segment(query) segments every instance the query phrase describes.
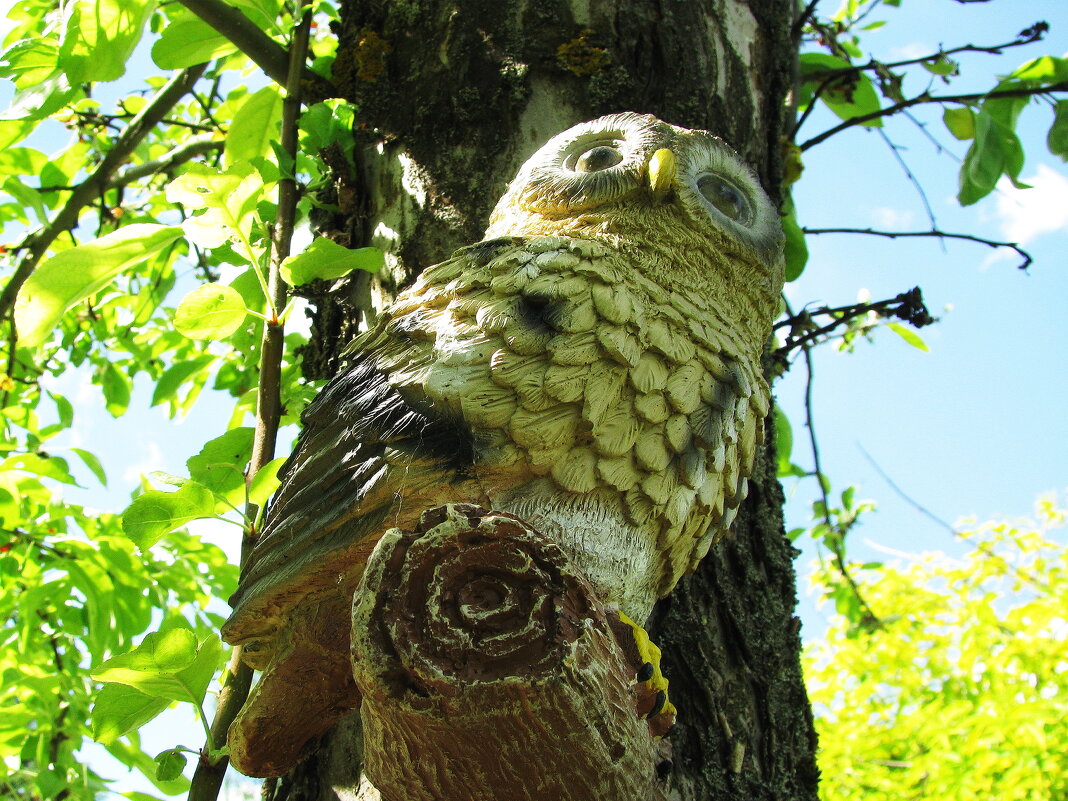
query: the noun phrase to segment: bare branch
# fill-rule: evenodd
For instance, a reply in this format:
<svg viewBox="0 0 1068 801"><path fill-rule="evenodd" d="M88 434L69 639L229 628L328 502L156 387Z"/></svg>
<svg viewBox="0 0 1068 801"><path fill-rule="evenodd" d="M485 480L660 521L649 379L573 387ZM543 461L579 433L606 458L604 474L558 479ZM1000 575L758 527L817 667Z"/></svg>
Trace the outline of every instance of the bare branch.
<svg viewBox="0 0 1068 801"><path fill-rule="evenodd" d="M182 4L234 44L273 80L280 85L286 85L289 71L289 57L286 49L272 39L238 9L220 0L179 0ZM305 84L304 95L307 102L311 103L333 95L333 89L326 80L303 65L300 78Z"/></svg>
<svg viewBox="0 0 1068 801"><path fill-rule="evenodd" d="M872 303L859 303L834 308L824 307L810 311L804 310L798 314L793 314L775 325L774 330L789 328L790 332L786 337L783 345L774 352L773 357L785 364L787 355L798 347L807 347L830 335L837 329L851 324L853 320L867 315L873 312L880 317L901 319L915 328L921 328L937 321L931 316L925 304L919 286L892 298ZM816 317L831 317L831 322L815 328Z"/></svg>
<svg viewBox="0 0 1068 801"><path fill-rule="evenodd" d="M878 626L881 622L864 598L845 561L844 539L847 532L836 526L830 518L830 503L820 461L819 449L814 424L812 393L814 371L810 345L802 346L807 369L806 380L805 403L806 426L808 430L810 447L813 459L815 477L819 485L823 504L823 520L829 531L834 532L839 536L829 539L829 546L833 554L836 567L860 605L865 611L865 623Z"/></svg>
<svg viewBox="0 0 1068 801"><path fill-rule="evenodd" d="M0 295L0 318L6 317L10 312L20 289L33 272L53 241L63 232L76 226L81 212L87 206L107 187L113 174L144 138L166 115L175 104L189 91L205 70L206 63L185 69L168 82L122 132L92 174L72 191L63 207L51 222L29 235L18 248L22 251L13 275Z"/></svg>
<svg viewBox="0 0 1068 801"><path fill-rule="evenodd" d="M940 104L947 103L966 104L993 98L1016 97L1031 97L1068 91L1068 81L1062 81L1057 83L1035 88L1024 88L956 95L934 96L926 92L915 97L882 109L852 118L808 140L799 146L802 151L820 143L843 130L877 119L895 114L907 108L922 104L935 103Z"/></svg>
<svg viewBox="0 0 1068 801"><path fill-rule="evenodd" d="M1023 258L1023 262L1017 266L1023 271L1028 268L1033 261L1033 257L1016 243L989 239L968 234L950 233L937 230L912 232L892 231L884 231L867 228L802 228L804 234L860 234L878 236L893 239L910 237L952 239L956 239L974 242L993 248L1007 247L1013 249Z"/></svg>

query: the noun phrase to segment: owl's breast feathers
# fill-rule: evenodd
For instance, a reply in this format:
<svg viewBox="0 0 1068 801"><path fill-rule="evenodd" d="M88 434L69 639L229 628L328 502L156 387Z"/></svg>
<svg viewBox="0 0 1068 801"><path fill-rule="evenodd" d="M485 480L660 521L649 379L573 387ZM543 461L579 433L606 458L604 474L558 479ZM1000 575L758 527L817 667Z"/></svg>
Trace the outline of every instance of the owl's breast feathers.
<svg viewBox="0 0 1068 801"><path fill-rule="evenodd" d="M564 499L585 496L611 499L630 529L615 542L644 541L655 556L647 581L651 594L663 595L705 554L715 534L726 529L743 497L770 399L756 356L737 341L715 298L688 295L656 283L604 245L588 240L550 236L486 241L465 249L423 273L348 350L348 366L320 394L304 414L304 427L233 601L235 611L223 630L228 642L267 640L301 598L353 588L369 552L386 527L410 525L423 509L450 501L489 503L526 485L549 487Z"/></svg>

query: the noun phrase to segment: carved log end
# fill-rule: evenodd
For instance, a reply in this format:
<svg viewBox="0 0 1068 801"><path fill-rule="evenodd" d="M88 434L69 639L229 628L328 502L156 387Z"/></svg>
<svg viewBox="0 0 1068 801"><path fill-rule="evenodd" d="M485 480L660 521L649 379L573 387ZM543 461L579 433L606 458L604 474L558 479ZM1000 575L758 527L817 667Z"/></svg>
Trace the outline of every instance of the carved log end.
<svg viewBox="0 0 1068 801"><path fill-rule="evenodd" d="M608 622L616 614L602 607L591 588L557 545L513 516L466 505L451 505L425 512L415 532L389 531L382 537L354 597L352 642L353 672L362 696L366 772L385 797L415 801L555 798L565 801L658 799L663 791L655 773L663 750L638 707L634 677L638 666L625 657Z"/></svg>

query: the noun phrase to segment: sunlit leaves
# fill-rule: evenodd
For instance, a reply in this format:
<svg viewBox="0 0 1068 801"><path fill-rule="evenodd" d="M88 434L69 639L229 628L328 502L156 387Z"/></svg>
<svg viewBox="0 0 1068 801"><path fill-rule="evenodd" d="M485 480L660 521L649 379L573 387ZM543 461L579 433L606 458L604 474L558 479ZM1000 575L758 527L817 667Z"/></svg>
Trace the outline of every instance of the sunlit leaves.
<svg viewBox="0 0 1068 801"><path fill-rule="evenodd" d="M261 178L248 163L235 164L225 171L217 171L205 166L194 165L183 175L168 184L166 195L170 202L180 204L190 211L202 211L197 216L187 219L183 225L186 235L197 244L206 248L216 248L228 242L234 243L238 248L239 255L250 262L257 262L262 249L253 247L251 242L253 225L256 221L257 204L265 197L265 189Z"/></svg>
<svg viewBox="0 0 1068 801"><path fill-rule="evenodd" d="M163 69L181 69L205 62L235 52L236 46L191 12L179 7L171 10L172 21L162 30L159 38L154 42L151 52L152 58L156 65Z"/></svg>
<svg viewBox="0 0 1068 801"><path fill-rule="evenodd" d="M372 272L380 270L384 263L384 254L379 248L371 247L348 249L323 236L313 241L310 247L301 254L287 258L281 266L281 276L286 283L292 286L298 286L319 279L335 279L343 276L356 269Z"/></svg>
<svg viewBox="0 0 1068 801"><path fill-rule="evenodd" d="M825 53L804 53L800 56L802 73L806 80L801 100L806 103L812 102L815 91L820 90L819 98L829 109L844 121L880 110L879 96L872 81L864 72L853 69L851 64L843 59ZM877 118L860 123L867 127L881 127L882 121Z"/></svg>
<svg viewBox="0 0 1068 801"><path fill-rule="evenodd" d="M65 27L59 53L59 63L71 84L115 80L125 73L127 61L140 39L146 21L155 4L146 0L72 0L63 4Z"/></svg>
<svg viewBox="0 0 1068 801"><path fill-rule="evenodd" d="M271 142L277 140L277 130L281 114L282 99L278 86L270 85L249 96L237 111L227 133L224 154L227 165L269 156L272 152Z"/></svg>
<svg viewBox="0 0 1068 801"><path fill-rule="evenodd" d="M161 537L193 520L213 516L215 511L215 497L209 489L196 482L190 481L173 492L149 490L137 497L123 513L122 518L123 531L144 551L159 541Z"/></svg>
<svg viewBox="0 0 1068 801"><path fill-rule="evenodd" d="M223 339L234 333L243 323L246 313L244 302L240 294L229 286L218 284L205 284L187 294L179 304L174 317L174 325L179 332L192 339Z"/></svg>
<svg viewBox="0 0 1068 801"><path fill-rule="evenodd" d="M199 705L216 670L221 645L217 637L209 637L199 643L194 633L187 628L173 628L167 631L148 634L138 647L129 652L113 657L91 671L91 676L101 682L122 684L133 688L148 696L173 701L183 701Z"/></svg>
<svg viewBox="0 0 1068 801"><path fill-rule="evenodd" d="M173 243L183 234L181 228L155 224L134 224L87 243L61 252L41 263L22 288L15 307L15 320L21 343L30 346L39 345L46 339L64 312L75 304L104 288L121 272L148 259Z"/></svg>
<svg viewBox="0 0 1068 801"><path fill-rule="evenodd" d="M150 696L128 685L115 683L106 685L96 697L92 713L92 728L94 740L108 745L129 731L139 728L154 718L170 705L170 699Z"/></svg>
<svg viewBox="0 0 1068 801"><path fill-rule="evenodd" d="M1062 798L1068 788L1062 757L1068 749L1068 683L1063 644L1068 629L1063 600L1068 594L1068 548L1064 536L1065 509L1047 499L1037 504L1034 521L995 521L959 532L970 549L963 558L951 559L943 554L923 554L892 565L853 565L853 576L881 622L863 626L845 617L833 617L828 635L808 648L805 669L820 736L821 797L826 799L979 798L996 788L998 799L1022 800ZM827 570L815 577L826 593Z"/></svg>

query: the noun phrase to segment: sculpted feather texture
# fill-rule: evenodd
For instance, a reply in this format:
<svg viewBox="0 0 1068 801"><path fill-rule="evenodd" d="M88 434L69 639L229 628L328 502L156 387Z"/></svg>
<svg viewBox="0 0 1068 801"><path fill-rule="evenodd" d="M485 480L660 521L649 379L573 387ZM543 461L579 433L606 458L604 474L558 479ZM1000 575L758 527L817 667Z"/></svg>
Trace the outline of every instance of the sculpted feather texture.
<svg viewBox="0 0 1068 801"><path fill-rule="evenodd" d="M308 645L294 640L294 620L344 612L368 554L386 528L413 526L421 511L447 502L467 502L516 514L560 544L602 597L639 622L728 528L742 499L769 408L769 392L758 365L783 284L779 219L751 172L715 137L635 114L620 114L581 124L552 139L525 164L492 215L486 238L425 271L347 350L347 365L307 410L301 435L233 603L223 637L246 645L247 661L268 673L238 732L237 763L270 728L271 683L290 680ZM317 654L343 653L346 647L324 635ZM318 703L340 711L348 701L334 696Z"/></svg>

